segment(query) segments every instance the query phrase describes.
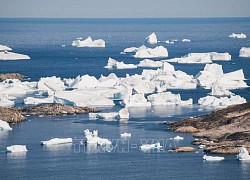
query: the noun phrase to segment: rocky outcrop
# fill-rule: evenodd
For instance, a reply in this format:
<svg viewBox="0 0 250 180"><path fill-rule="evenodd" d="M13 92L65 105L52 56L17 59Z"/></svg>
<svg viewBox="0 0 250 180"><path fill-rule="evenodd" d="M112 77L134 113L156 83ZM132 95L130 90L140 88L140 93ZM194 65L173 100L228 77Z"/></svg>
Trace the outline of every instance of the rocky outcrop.
<svg viewBox="0 0 250 180"><path fill-rule="evenodd" d="M96 112L99 111L95 108L82 107L74 106L70 106L58 104L42 104L44 105L40 105L28 107L21 108L23 107L15 108L6 108L0 107L0 119L9 123L13 123L20 122L26 120L25 115L32 115L41 116L39 115L48 116L52 116L68 114L80 114L92 112Z"/></svg>
<svg viewBox="0 0 250 180"><path fill-rule="evenodd" d="M198 150L197 149L193 147L178 147L174 148L168 151L171 152L190 152Z"/></svg>
<svg viewBox="0 0 250 180"><path fill-rule="evenodd" d="M231 106L227 108L223 109L217 110L207 115L197 117L190 119L186 119L175 122L165 122L164 124L170 125L170 130L178 132L182 132L193 133L194 137L206 138L208 141L199 141L201 142L194 141L193 144L201 145L202 144L208 147L203 151L210 153L236 154L237 154L239 147L243 146L250 150L250 102L248 102L243 104Z"/></svg>
<svg viewBox="0 0 250 180"><path fill-rule="evenodd" d="M0 74L0 81L3 81L7 79L21 79L25 76L24 75L17 73L7 73L5 74Z"/></svg>

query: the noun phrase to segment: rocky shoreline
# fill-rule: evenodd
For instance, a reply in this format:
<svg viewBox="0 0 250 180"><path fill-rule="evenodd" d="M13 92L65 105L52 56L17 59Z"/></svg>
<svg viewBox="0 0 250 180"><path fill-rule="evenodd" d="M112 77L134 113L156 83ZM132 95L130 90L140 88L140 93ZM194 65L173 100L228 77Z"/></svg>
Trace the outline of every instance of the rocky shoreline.
<svg viewBox="0 0 250 180"><path fill-rule="evenodd" d="M5 80L8 79L17 79L22 80L20 79L24 78L24 75L23 75L19 73L3 73L5 74L0 74L0 82Z"/></svg>
<svg viewBox="0 0 250 180"><path fill-rule="evenodd" d="M205 145L206 147L203 151L208 153L223 154L237 154L239 151L239 147L243 146L250 150L250 102L248 102L243 104L231 106L226 108L217 110L209 114L198 117L186 119L174 122L164 122L163 124L169 125L169 130L177 132L186 133L192 133L194 137L200 138L204 138L206 139L192 141L192 144L197 145Z"/></svg>
<svg viewBox="0 0 250 180"><path fill-rule="evenodd" d="M98 109L94 108L71 106L59 104L53 103L55 104L45 104L27 107L7 108L0 107L0 119L9 123L15 123L20 122L26 120L25 116L29 115L38 116L53 116L62 115L69 114L67 115L78 114L82 114L92 112L98 112Z"/></svg>

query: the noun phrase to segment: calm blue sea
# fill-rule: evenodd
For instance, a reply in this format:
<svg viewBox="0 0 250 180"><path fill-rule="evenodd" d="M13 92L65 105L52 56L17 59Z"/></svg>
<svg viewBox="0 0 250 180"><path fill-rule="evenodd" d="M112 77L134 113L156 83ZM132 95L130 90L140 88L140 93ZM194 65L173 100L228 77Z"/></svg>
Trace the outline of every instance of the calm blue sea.
<svg viewBox="0 0 250 180"><path fill-rule="evenodd" d="M198 111L198 107L167 107L155 107L151 109L139 108L130 109L131 117L128 121L97 121L89 120L87 115L66 116L58 117L28 117L27 121L12 125L13 131L7 132L0 131L0 179L109 179L239 179L250 179L250 163L238 162L234 156L225 156L226 161L209 163L202 160L203 153L200 151L189 153L173 154L166 151L146 153L139 151L138 146L146 140L151 141L155 139L162 141L167 149L176 146L189 146L194 137L188 134L177 134L185 137L184 141L177 142L169 141L169 138L176 136L176 133L166 131L166 126L158 124L165 120L174 120L206 113L211 110ZM29 55L32 60L22 61L0 61L0 73L17 72L24 74L31 81L37 80L41 77L51 76L68 77L74 78L78 75L90 74L98 78L101 74L106 75L112 72L124 77L126 73L133 74L142 72L141 68L130 70L108 70L103 68L109 57L128 63L138 63L139 59L132 58L131 54L121 55L120 53L125 48L133 46L141 46L144 42L145 37L154 31L158 36L158 40L164 40L189 38L193 41L189 43L177 42L173 44L158 43L168 48L170 58L177 57L193 52L229 52L232 56L232 61L224 62L215 62L223 65L224 73L243 68L248 85L250 85L250 58L238 58L240 48L244 46L250 47L250 38L244 39L232 39L227 36L233 33L244 33L250 36L250 18L229 18L227 19L0 19L0 44L9 46L16 52ZM113 140L114 149L109 153L100 148L89 149L83 145L79 144L80 140L84 138L83 131L86 127L92 130L98 129L101 137L109 138ZM106 48L76 48L71 46L72 41L78 37L87 38L89 35L94 39L103 38L106 42ZM39 142L53 137L74 137L74 146L59 146L55 148L43 148ZM176 90L172 92L180 93L184 100L193 97L196 104L198 98L206 95L210 90L199 89L195 90ZM29 151L25 154L19 155L7 154L3 152L5 147L13 144L26 144ZM177 70L182 70L190 74L194 75L204 68L204 65L188 65L174 64ZM233 91L250 101L250 88ZM120 133L126 132L132 132L132 138L124 142L120 140ZM111 111L111 109L102 109L106 111Z"/></svg>

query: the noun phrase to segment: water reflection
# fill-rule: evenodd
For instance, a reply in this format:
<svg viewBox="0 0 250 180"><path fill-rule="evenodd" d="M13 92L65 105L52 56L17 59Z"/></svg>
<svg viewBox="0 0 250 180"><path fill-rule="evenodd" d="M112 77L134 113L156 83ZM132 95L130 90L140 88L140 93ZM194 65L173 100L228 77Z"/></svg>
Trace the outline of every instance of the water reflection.
<svg viewBox="0 0 250 180"><path fill-rule="evenodd" d="M15 153L7 153L7 157L10 159L15 160L25 160L26 158L26 156L27 152L17 152Z"/></svg>

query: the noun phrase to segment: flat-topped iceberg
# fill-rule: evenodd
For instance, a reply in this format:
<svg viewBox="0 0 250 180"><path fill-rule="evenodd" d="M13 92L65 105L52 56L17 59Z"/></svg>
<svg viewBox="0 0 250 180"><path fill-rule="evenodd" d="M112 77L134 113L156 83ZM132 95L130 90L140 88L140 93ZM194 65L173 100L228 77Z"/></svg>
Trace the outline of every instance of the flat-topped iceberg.
<svg viewBox="0 0 250 180"><path fill-rule="evenodd" d="M210 54L212 60L215 61L217 60L222 61L227 61L231 60L231 55L227 52L223 53L213 52L208 53Z"/></svg>
<svg viewBox="0 0 250 180"><path fill-rule="evenodd" d="M118 112L102 113L89 113L89 118L92 119L128 119L129 117L129 113L127 108L124 108L122 109Z"/></svg>
<svg viewBox="0 0 250 180"><path fill-rule="evenodd" d="M184 39L186 38L182 39L182 42L191 42L191 40L189 39Z"/></svg>
<svg viewBox="0 0 250 180"><path fill-rule="evenodd" d="M250 47L243 47L240 49L239 56L240 57L250 57Z"/></svg>
<svg viewBox="0 0 250 180"><path fill-rule="evenodd" d="M89 37L86 39L81 41L80 39L75 40L72 42L72 46L81 47L105 47L105 41L102 39L94 40L93 41L91 37Z"/></svg>
<svg viewBox="0 0 250 180"><path fill-rule="evenodd" d="M150 44L157 44L157 37L155 33L153 33L149 35L146 39L147 43Z"/></svg>
<svg viewBox="0 0 250 180"><path fill-rule="evenodd" d="M130 48L126 48L122 51L125 53L128 53L135 52L140 48L137 47L128 47Z"/></svg>
<svg viewBox="0 0 250 180"><path fill-rule="evenodd" d="M205 161L221 161L225 159L224 157L214 156L210 156L204 155L203 158Z"/></svg>
<svg viewBox="0 0 250 180"><path fill-rule="evenodd" d="M180 95L181 94L173 94L170 92L161 92L163 93L153 94L148 96L147 98L149 102L153 105L181 105L183 104L188 105L192 105L193 101L194 100L190 99L187 101L182 101Z"/></svg>
<svg viewBox="0 0 250 180"><path fill-rule="evenodd" d="M241 161L250 161L250 157L249 153L245 147L241 147L239 151L239 154L237 155L237 159Z"/></svg>
<svg viewBox="0 0 250 180"><path fill-rule="evenodd" d="M14 153L20 153L27 152L28 151L26 147L26 145L13 145L8 147L7 148L7 152Z"/></svg>
<svg viewBox="0 0 250 180"><path fill-rule="evenodd" d="M13 107L15 104L15 102L11 100L10 101L7 94L0 94L0 107Z"/></svg>
<svg viewBox="0 0 250 180"><path fill-rule="evenodd" d="M84 130L85 137L86 139L86 143L89 144L104 145L110 145L113 143L107 139L98 137L98 130L94 130L93 132L89 131L89 129L85 129L87 130Z"/></svg>
<svg viewBox="0 0 250 180"><path fill-rule="evenodd" d="M0 130L8 130L6 131L11 130L13 129L8 125L10 124L4 121L0 120Z"/></svg>
<svg viewBox="0 0 250 180"><path fill-rule="evenodd" d="M16 53L6 51L2 51L2 53L0 50L0 60L27 60L31 58L27 55Z"/></svg>
<svg viewBox="0 0 250 180"><path fill-rule="evenodd" d="M228 36L231 38L235 38L242 39L247 38L246 34L241 33L239 34L232 33L232 34Z"/></svg>
<svg viewBox="0 0 250 180"><path fill-rule="evenodd" d="M159 61L155 61L148 59L143 59L145 60L141 60L139 64L136 66L141 67L148 67L157 68L162 67L163 63L164 62Z"/></svg>
<svg viewBox="0 0 250 180"><path fill-rule="evenodd" d="M137 66L133 64L125 64L122 60L122 62L115 61L117 60L110 58L109 57L107 65L103 68L112 69L132 69L137 68Z"/></svg>
<svg viewBox="0 0 250 180"><path fill-rule="evenodd" d="M55 138L45 141L41 141L41 144L44 145L48 146L51 145L56 145L65 144L72 143L73 139L72 141L72 138Z"/></svg>
<svg viewBox="0 0 250 180"><path fill-rule="evenodd" d="M153 58L168 57L168 50L162 46L158 46L154 48L148 48L144 46L141 46L136 52L134 56L136 58Z"/></svg>
<svg viewBox="0 0 250 180"><path fill-rule="evenodd" d="M164 60L168 62L173 62L187 64L197 64L197 63L201 64L212 63L212 61L211 57L209 53L190 53L185 56L180 58L175 58L167 60Z"/></svg>
<svg viewBox="0 0 250 180"><path fill-rule="evenodd" d="M4 45L0 45L0 51L10 51L13 50L9 47Z"/></svg>
<svg viewBox="0 0 250 180"><path fill-rule="evenodd" d="M55 97L51 96L47 98L40 98L28 97L23 100L23 103L27 105L32 105L47 104L54 103L54 98Z"/></svg>

